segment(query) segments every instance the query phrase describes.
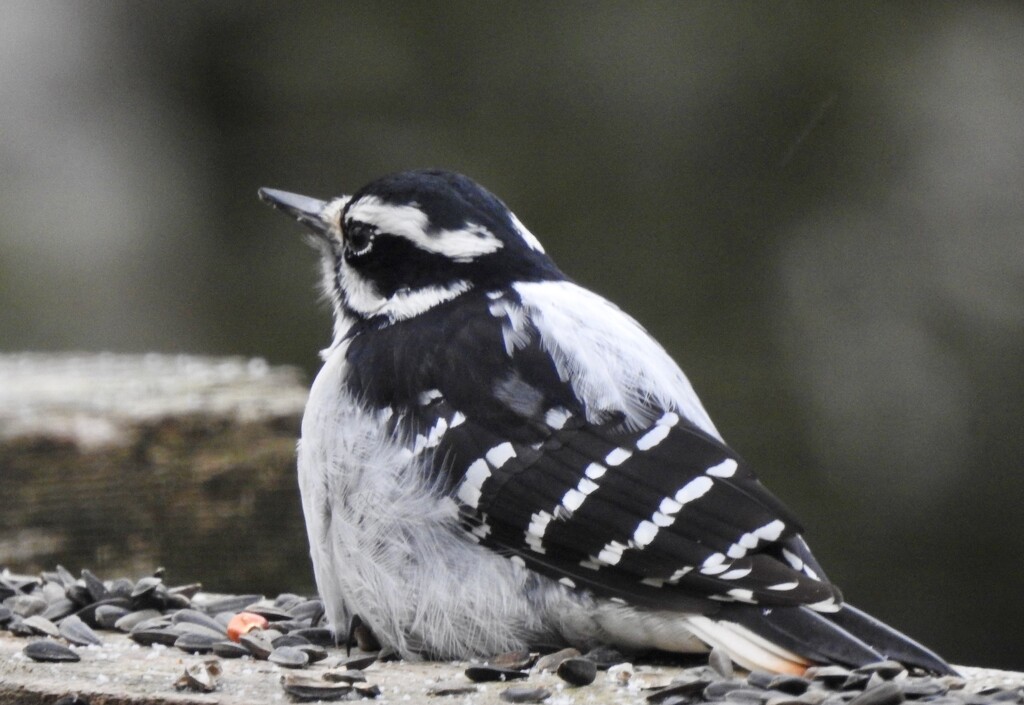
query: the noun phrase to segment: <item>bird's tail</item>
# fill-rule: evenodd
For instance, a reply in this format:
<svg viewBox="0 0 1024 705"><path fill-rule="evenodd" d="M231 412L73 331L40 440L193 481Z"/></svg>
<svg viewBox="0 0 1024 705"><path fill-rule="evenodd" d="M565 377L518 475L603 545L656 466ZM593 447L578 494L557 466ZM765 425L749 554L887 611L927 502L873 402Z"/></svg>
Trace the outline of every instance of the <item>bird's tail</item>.
<svg viewBox="0 0 1024 705"><path fill-rule="evenodd" d="M736 663L746 668L800 674L812 663L833 663L851 667L856 667L886 659L890 659L937 674L956 674L954 670L938 655L882 622L845 603L838 611L830 613L818 612L806 607L763 607L743 605L732 605L714 618L702 617L687 617L688 626L695 635L707 644L723 648Z"/></svg>

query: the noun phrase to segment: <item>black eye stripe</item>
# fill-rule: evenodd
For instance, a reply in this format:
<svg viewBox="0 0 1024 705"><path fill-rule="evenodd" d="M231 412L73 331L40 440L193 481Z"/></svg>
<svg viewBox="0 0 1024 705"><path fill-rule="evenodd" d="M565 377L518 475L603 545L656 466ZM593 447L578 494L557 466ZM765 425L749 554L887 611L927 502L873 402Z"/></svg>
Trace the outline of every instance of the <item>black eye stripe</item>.
<svg viewBox="0 0 1024 705"><path fill-rule="evenodd" d="M344 231L344 238L347 249L351 254L361 254L369 250L376 234L376 229L365 223L354 221L346 225Z"/></svg>

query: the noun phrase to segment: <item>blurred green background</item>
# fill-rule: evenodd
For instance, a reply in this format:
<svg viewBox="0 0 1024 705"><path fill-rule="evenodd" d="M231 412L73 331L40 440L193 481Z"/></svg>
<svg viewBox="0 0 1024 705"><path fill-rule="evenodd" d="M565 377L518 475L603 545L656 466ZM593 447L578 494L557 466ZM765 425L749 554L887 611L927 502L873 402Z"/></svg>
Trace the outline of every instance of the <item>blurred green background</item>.
<svg viewBox="0 0 1024 705"><path fill-rule="evenodd" d="M463 171L505 199L569 275L620 304L661 340L687 372L725 437L804 520L809 543L849 599L961 663L1023 668L1019 636L1024 620L1024 472L1024 3L710 2L622 3L18 2L0 1L0 350L150 351L254 355L316 371L316 351L329 342L329 312L315 300L316 263L293 225L256 200L263 185L329 198L387 172L429 165ZM211 565L206 585L222 584Z"/></svg>

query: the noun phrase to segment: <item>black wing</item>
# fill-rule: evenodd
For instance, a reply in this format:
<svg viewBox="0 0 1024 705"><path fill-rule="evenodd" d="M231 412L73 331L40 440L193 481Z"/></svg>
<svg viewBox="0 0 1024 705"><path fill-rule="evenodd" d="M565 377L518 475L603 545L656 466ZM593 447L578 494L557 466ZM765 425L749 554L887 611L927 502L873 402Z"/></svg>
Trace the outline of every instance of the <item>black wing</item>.
<svg viewBox="0 0 1024 705"><path fill-rule="evenodd" d="M369 405L393 408L392 421L412 452L430 460L438 482L459 500L466 530L483 545L522 559L531 569L597 594L647 605L712 613L724 601L778 606L839 602L839 591L826 580L801 539L799 524L786 508L769 493L731 450L669 409L649 408L651 422L641 429L614 414L591 418L558 372L530 324L515 307L512 293L499 294L464 296L416 318L374 331L372 336L354 335L349 347L350 385Z"/></svg>

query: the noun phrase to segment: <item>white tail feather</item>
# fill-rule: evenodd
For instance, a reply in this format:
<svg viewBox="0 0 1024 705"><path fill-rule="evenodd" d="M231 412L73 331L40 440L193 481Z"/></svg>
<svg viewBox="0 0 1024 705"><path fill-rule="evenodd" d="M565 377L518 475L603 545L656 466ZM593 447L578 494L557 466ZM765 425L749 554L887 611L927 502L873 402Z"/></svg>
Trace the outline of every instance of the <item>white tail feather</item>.
<svg viewBox="0 0 1024 705"><path fill-rule="evenodd" d="M710 646L720 648L726 652L735 663L747 669L802 675L809 664L807 660L770 642L738 624L722 621L717 621L701 616L690 616L685 618L690 629L695 635Z"/></svg>

